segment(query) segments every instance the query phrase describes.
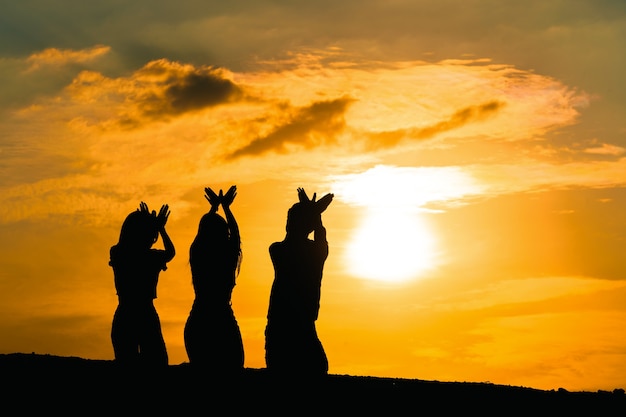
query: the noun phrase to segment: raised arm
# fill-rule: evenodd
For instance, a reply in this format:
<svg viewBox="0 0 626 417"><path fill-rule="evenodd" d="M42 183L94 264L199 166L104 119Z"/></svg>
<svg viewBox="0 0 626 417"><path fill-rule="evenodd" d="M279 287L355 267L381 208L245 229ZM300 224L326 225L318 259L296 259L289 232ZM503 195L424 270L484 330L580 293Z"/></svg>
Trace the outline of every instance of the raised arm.
<svg viewBox="0 0 626 417"><path fill-rule="evenodd" d="M224 210L225 215L230 231L231 237L239 248L241 242L239 229L235 218L231 211L230 206L236 196L236 186L234 185L229 188L226 194L223 195L221 199L222 206Z"/></svg>
<svg viewBox="0 0 626 417"><path fill-rule="evenodd" d="M317 242L326 243L326 230L322 224L321 213L325 211L332 201L334 197L334 194L328 193L315 203L315 194L312 201L316 206L316 210L319 214L314 227L314 240Z"/></svg>
<svg viewBox="0 0 626 417"><path fill-rule="evenodd" d="M327 243L326 232L326 230L322 223L321 216L322 215L319 215L319 219L317 220L313 230L314 234L314 241L320 243Z"/></svg>
<svg viewBox="0 0 626 417"><path fill-rule="evenodd" d="M157 216L157 226L160 234L163 241L164 248L166 255L166 262L168 262L174 258L175 254L175 248L171 239L166 231L165 227L170 213L168 205L163 205L160 210L159 214Z"/></svg>

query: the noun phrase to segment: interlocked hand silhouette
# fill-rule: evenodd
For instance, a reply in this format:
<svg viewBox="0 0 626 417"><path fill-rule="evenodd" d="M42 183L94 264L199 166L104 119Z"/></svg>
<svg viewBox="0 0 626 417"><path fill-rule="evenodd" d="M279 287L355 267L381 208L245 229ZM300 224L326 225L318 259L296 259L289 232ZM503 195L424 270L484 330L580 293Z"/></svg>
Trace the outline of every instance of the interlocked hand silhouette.
<svg viewBox="0 0 626 417"><path fill-rule="evenodd" d="M169 208L167 204L161 206L160 210L158 214L155 210L150 211L147 204L144 201L140 202L140 206L137 210L147 215L152 216L151 217L155 223L155 227L159 230L162 230L167 222L170 213Z"/></svg>
<svg viewBox="0 0 626 417"><path fill-rule="evenodd" d="M332 201L335 195L331 193L326 194L318 201L316 201L316 193L314 193L312 199L310 199L303 188L299 187L297 190L298 192L299 201L302 203L310 203L315 205L316 211L320 214L325 211Z"/></svg>
<svg viewBox="0 0 626 417"><path fill-rule="evenodd" d="M205 187L205 197L211 206L211 211L216 212L220 204L226 209L231 205L237 193L235 184L229 188L225 195L222 189L219 190L219 194L215 193L210 187Z"/></svg>

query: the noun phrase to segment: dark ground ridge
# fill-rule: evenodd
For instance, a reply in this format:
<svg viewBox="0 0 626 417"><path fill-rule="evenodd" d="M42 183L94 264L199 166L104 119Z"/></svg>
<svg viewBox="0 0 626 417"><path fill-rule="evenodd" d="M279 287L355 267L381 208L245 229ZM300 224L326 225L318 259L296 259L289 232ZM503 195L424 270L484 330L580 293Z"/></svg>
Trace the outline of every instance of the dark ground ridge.
<svg viewBox="0 0 626 417"><path fill-rule="evenodd" d="M320 379L308 378L295 372L289 377L274 377L264 369L245 368L239 376L222 376L196 369L187 363L172 365L160 372L131 372L120 370L112 360L99 360L30 353L0 354L0 373L3 382L0 391L3 406L10 406L21 413L61 410L67 414L84 414L92 412L133 412L152 413L156 415L185 413L208 414L220 409L231 414L277 412L282 415L356 413L363 415L388 415L392 413L415 415L456 415L476 412L482 415L626 415L626 395L621 387L612 391L576 392L563 389L545 390L480 382L444 382L413 379L341 375L332 374Z"/></svg>

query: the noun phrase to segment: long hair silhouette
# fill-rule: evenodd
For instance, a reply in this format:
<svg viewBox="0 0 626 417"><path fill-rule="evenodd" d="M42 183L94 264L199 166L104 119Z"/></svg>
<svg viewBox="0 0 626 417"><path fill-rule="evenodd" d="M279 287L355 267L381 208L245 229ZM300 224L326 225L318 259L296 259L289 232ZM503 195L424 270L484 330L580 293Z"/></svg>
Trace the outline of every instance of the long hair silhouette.
<svg viewBox="0 0 626 417"><path fill-rule="evenodd" d="M239 327L231 305L232 292L235 286L242 259L241 241L238 225L230 207L236 195L236 187L232 186L225 195L221 189L218 195L209 188L205 188L205 196L211 205L210 211L201 217L196 235L190 247L189 259L195 298L189 315L185 325L184 334L185 347L191 364L199 367L208 368L217 373L234 373L243 369L244 363L243 343ZM217 213L220 204L224 211L226 220Z"/></svg>

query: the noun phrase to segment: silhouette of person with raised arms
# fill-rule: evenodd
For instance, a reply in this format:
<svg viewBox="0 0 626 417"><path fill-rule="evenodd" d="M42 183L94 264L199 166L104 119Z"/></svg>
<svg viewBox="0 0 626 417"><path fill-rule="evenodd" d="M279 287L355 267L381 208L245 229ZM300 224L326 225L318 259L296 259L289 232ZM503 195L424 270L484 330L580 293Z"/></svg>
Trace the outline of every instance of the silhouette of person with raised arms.
<svg viewBox="0 0 626 417"><path fill-rule="evenodd" d="M321 215L332 201L333 194L327 194L316 202L316 193L310 200L303 188L298 188L299 202L295 203L288 211L286 226L286 235L283 241L270 244L269 251L275 273L270 295L265 333L266 367L272 374L310 377L323 376L328 373L328 360L316 330L316 323L320 306L321 284L324 264L328 254L328 244L326 238L326 231L322 223ZM315 235L312 241L308 237L311 232Z"/></svg>
<svg viewBox="0 0 626 417"><path fill-rule="evenodd" d="M244 368L244 354L242 338L231 304L231 297L241 263L242 254L239 228L230 207L236 195L236 186L231 186L225 195L221 189L218 196L211 188L205 188L205 197L211 205L210 211L202 216L196 236L190 247L189 259L195 298L184 331L185 346L191 365L203 368L222 375L236 374ZM220 203L225 215L225 219L217 213Z"/></svg>
<svg viewBox="0 0 626 417"><path fill-rule="evenodd" d="M118 243L111 247L109 264L113 269L115 286L118 298L118 304L113 318L111 336L116 362L126 368L138 368L153 369L166 368L168 364L168 356L159 318L153 301L157 296L157 285L160 272L167 269L167 263L175 257L175 248L165 228L170 213L168 205L163 205L158 214L154 211L150 212L146 203L140 202L140 208L128 215L122 225ZM152 249L160 234L165 249Z"/></svg>

